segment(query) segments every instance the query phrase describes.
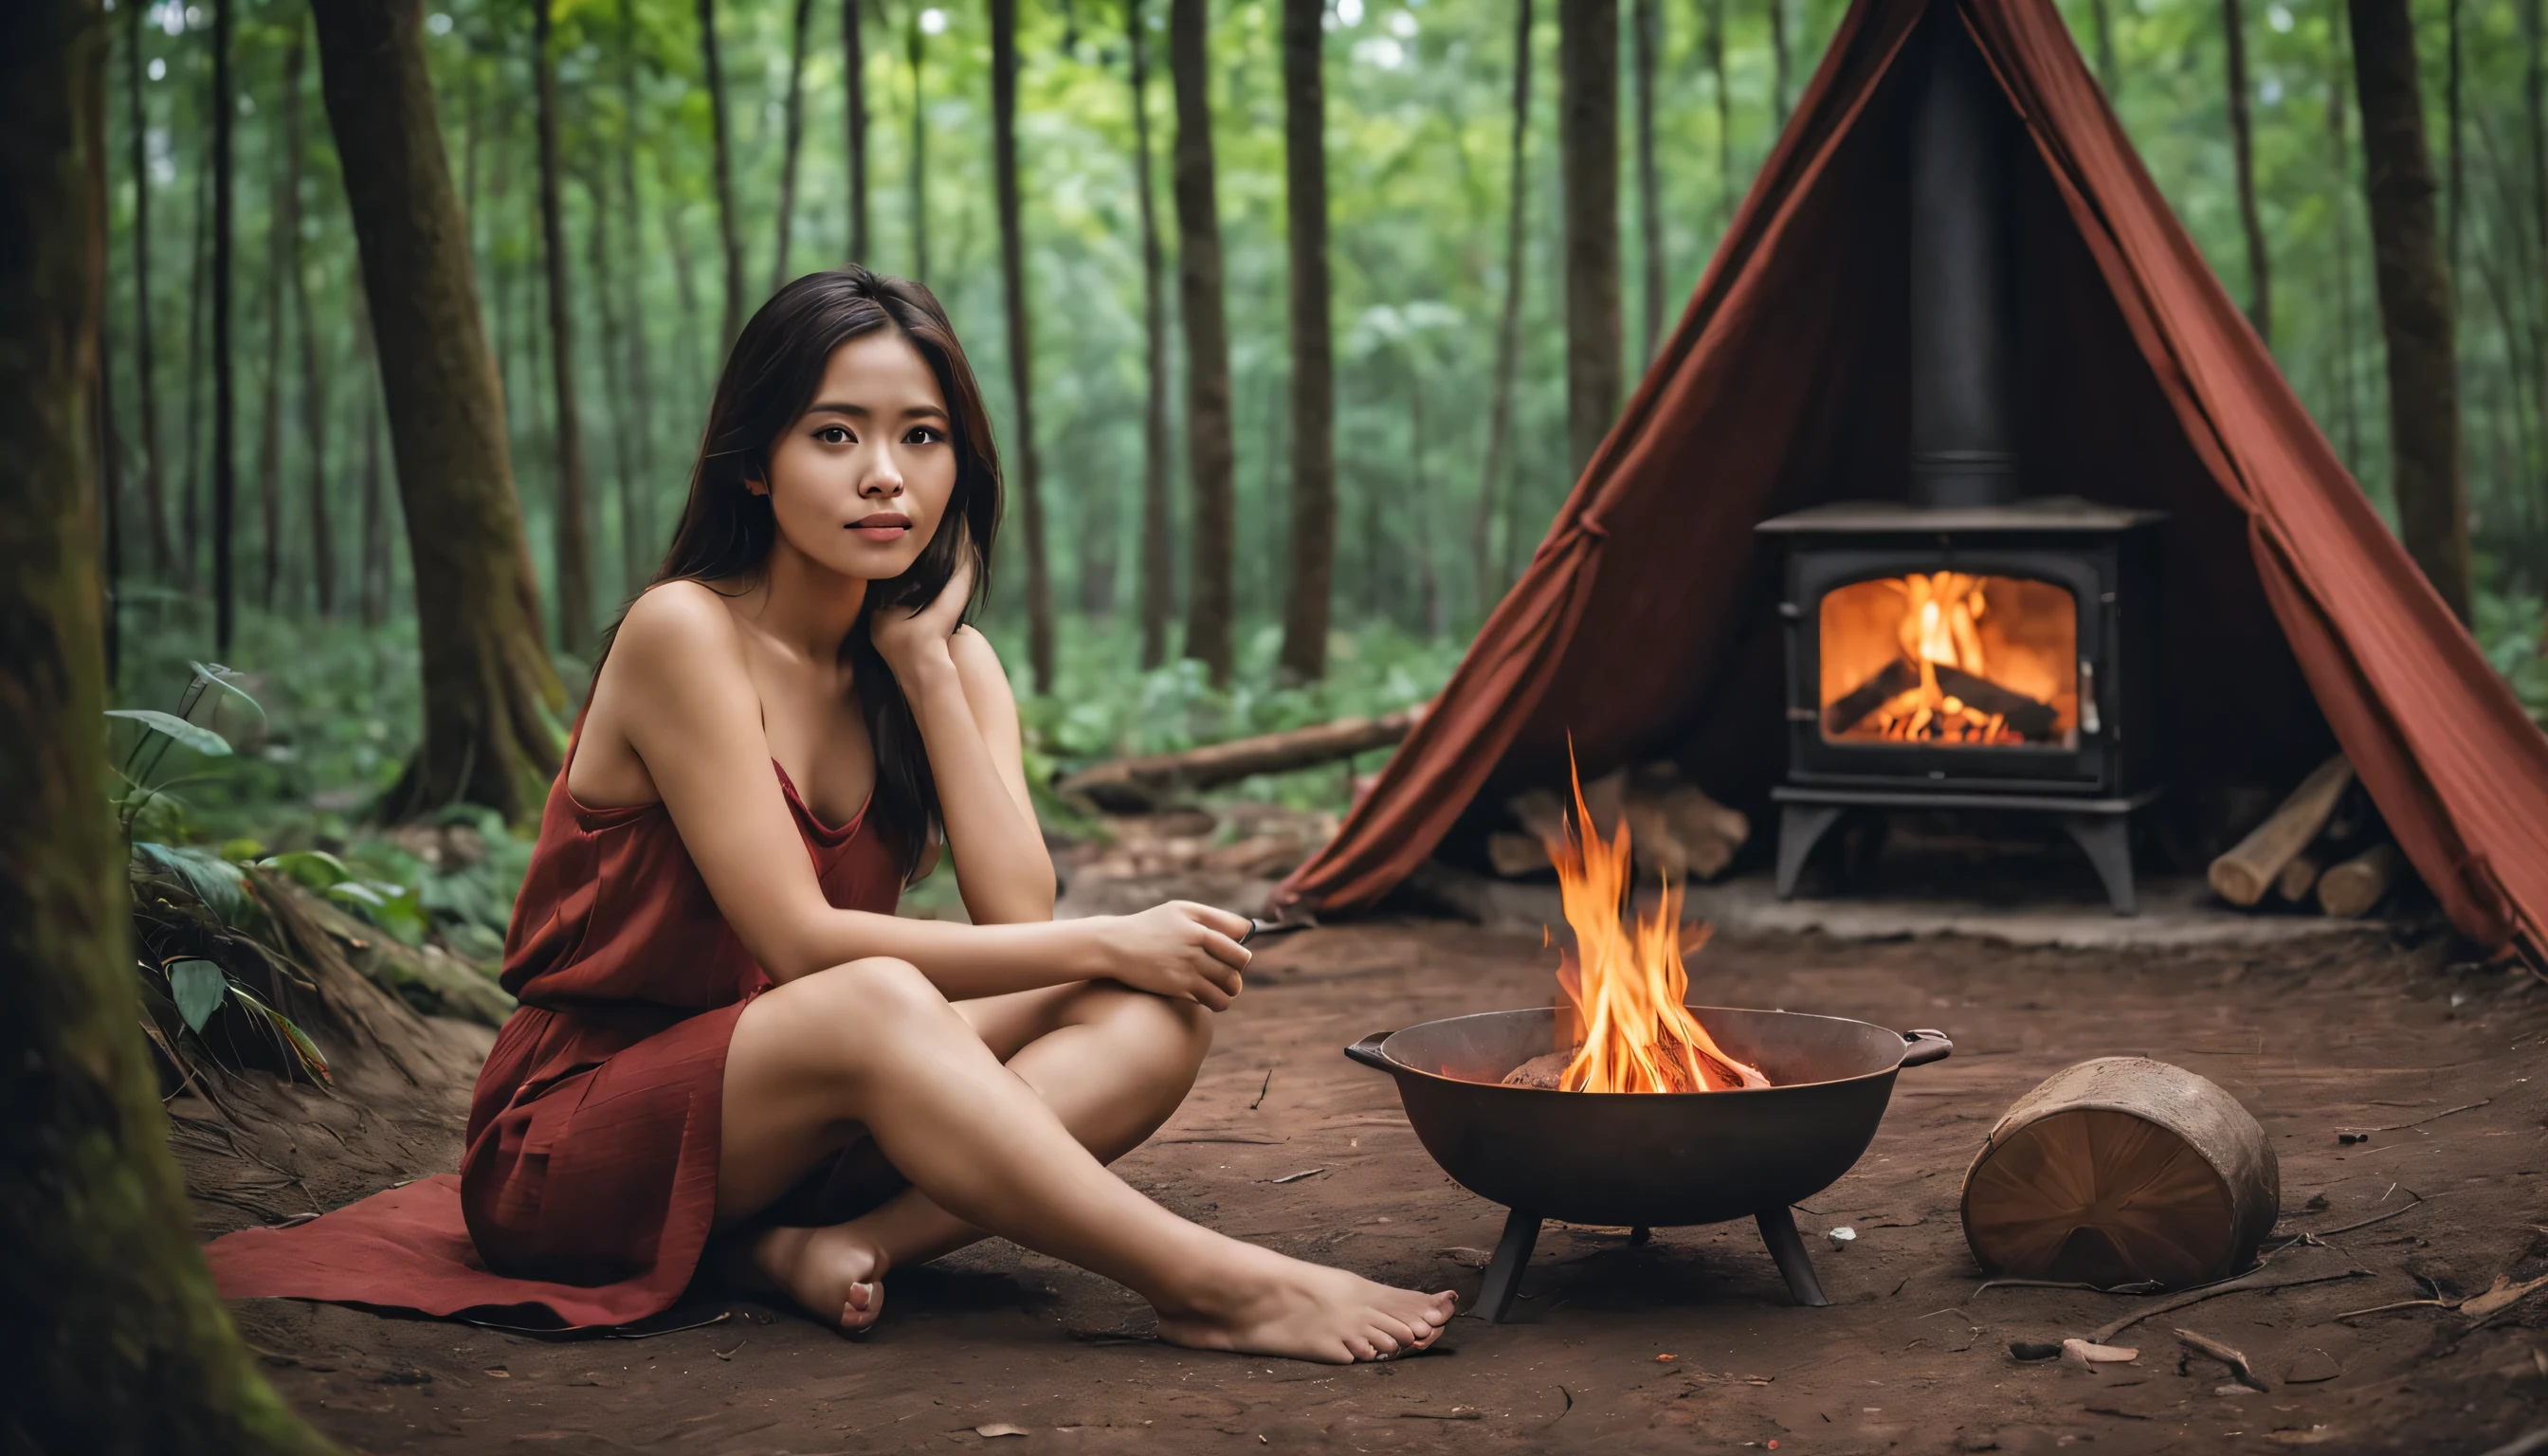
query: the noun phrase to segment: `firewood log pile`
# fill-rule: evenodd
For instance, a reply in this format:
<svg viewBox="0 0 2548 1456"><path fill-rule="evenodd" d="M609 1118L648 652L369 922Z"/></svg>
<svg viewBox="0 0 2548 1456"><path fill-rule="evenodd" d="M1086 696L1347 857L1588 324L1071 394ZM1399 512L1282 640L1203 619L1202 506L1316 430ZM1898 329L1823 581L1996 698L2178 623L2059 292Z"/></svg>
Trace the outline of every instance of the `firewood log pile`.
<svg viewBox="0 0 2548 1456"><path fill-rule="evenodd" d="M2209 883L2221 898L2242 908L2292 907L2339 918L2365 918L2374 912L2393 890L2412 879L2402 854L2388 836L2346 758L2339 753L2319 767L2263 822L2209 865Z"/></svg>
<svg viewBox="0 0 2548 1456"><path fill-rule="evenodd" d="M1750 836L1748 816L1713 799L1668 762L1618 770L1583 786L1594 832L1607 839L1624 819L1630 833L1636 866L1641 877L1660 875L1676 883L1712 879L1723 872ZM1508 799L1506 808L1521 828L1492 834L1487 849L1496 873L1513 879L1551 870L1546 842L1567 837L1569 801L1559 787L1533 787Z"/></svg>

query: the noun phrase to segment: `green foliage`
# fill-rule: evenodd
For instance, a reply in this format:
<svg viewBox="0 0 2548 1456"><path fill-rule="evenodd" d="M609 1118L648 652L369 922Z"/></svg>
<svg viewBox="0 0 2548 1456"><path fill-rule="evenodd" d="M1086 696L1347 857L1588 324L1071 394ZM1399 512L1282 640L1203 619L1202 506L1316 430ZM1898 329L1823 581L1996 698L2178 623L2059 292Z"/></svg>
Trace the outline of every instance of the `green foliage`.
<svg viewBox="0 0 2548 1456"><path fill-rule="evenodd" d="M175 1004L188 1029L199 1034L228 993L228 983L219 967L209 960L191 957L170 962L165 969Z"/></svg>
<svg viewBox="0 0 2548 1456"><path fill-rule="evenodd" d="M2494 669L2502 675L2532 718L2548 728L2548 604L2539 593L2499 592L2481 588L2473 597L2473 630Z"/></svg>

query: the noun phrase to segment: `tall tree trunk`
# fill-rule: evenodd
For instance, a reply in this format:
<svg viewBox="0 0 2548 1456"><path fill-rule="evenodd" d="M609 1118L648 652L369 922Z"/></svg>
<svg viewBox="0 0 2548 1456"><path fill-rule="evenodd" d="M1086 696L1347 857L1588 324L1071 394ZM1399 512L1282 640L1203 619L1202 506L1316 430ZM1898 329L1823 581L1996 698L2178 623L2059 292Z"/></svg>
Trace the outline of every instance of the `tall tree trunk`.
<svg viewBox="0 0 2548 1456"><path fill-rule="evenodd" d="M357 569L360 617L365 628L378 628L385 619L391 575L387 539L387 519L383 504L382 438L382 385L364 297L359 287L354 293L354 373L361 402L363 448L360 482L358 564Z"/></svg>
<svg viewBox="0 0 2548 1456"><path fill-rule="evenodd" d="M406 817L463 799L492 806L510 818L534 811L559 764L562 741L552 714L563 706L563 690L541 645L536 602L504 433L502 409L482 329L466 238L436 121L421 35L421 0L314 0L324 95L355 229L411 553L422 662L424 732L420 750L378 810L386 817Z"/></svg>
<svg viewBox="0 0 2548 1456"><path fill-rule="evenodd" d="M0 1145L1 1297L28 1339L0 1368L0 1400L15 1450L143 1451L178 1456L326 1451L275 1396L237 1336L201 1258L149 1058L137 1030L125 853L107 809L94 431L104 292L105 14L92 0L17 0L0 14L0 202L13 228L0 263Z"/></svg>
<svg viewBox="0 0 2548 1456"><path fill-rule="evenodd" d="M2247 316L2258 336L2270 346L2272 342L2269 253L2257 202L2253 175L2252 138L2242 16L2240 0L2222 0L2226 52L2227 98L2238 207L2245 237L2250 287Z"/></svg>
<svg viewBox="0 0 2548 1456"><path fill-rule="evenodd" d="M2358 475L2360 470L2359 389L2356 373L2357 359L2354 309L2351 213L2343 198L2343 190L2354 184L2347 119L2348 108L2344 58L2339 54L2328 78L2327 124L2334 150L2338 187L2331 222L2336 250L2338 342L2339 435L2345 468Z"/></svg>
<svg viewBox="0 0 2548 1456"><path fill-rule="evenodd" d="M1532 0L1516 0L1515 15L1503 296L1499 322L1490 406L1489 430L1472 540L1477 615L1482 621L1510 583L1519 530L1506 517L1504 483L1518 346L1518 328L1526 268L1527 164L1534 10ZM1502 525L1501 547L1489 565L1499 525Z"/></svg>
<svg viewBox="0 0 2548 1456"><path fill-rule="evenodd" d="M780 185L775 222L775 237L771 288L773 295L790 279L788 269L803 117L802 84L806 41L812 10L812 0L795 0L788 80L784 109L784 133Z"/></svg>
<svg viewBox="0 0 2548 1456"><path fill-rule="evenodd" d="M849 240L848 261L864 265L868 262L870 245L867 168L868 116L864 85L865 63L862 0L841 0L844 66L846 85L845 104Z"/></svg>
<svg viewBox="0 0 2548 1456"><path fill-rule="evenodd" d="M209 277L212 224L212 167L200 164L190 243L184 435L185 465L178 549L180 583L189 591L195 590L203 580L205 501L204 394L208 373Z"/></svg>
<svg viewBox="0 0 2548 1456"><path fill-rule="evenodd" d="M2446 225L2443 255L2455 289L2461 271L2461 246L2464 187L2463 29L2461 0L2446 0Z"/></svg>
<svg viewBox="0 0 2548 1456"><path fill-rule="evenodd" d="M716 0L697 0L696 10L704 79L709 96L712 127L714 176L723 261L724 308L718 354L731 345L742 324L744 312L743 257L736 217L726 95L719 58L716 18Z"/></svg>
<svg viewBox="0 0 2548 1456"><path fill-rule="evenodd" d="M703 336L701 321L702 309L697 287L697 262L683 220L682 192L675 184L673 165L664 152L657 152L657 195L666 201L662 214L668 252L673 264L677 297L682 313L682 337L688 346L683 349L695 394L705 394L706 386L699 367L701 354L695 342Z"/></svg>
<svg viewBox="0 0 2548 1456"><path fill-rule="evenodd" d="M1209 89L1207 0L1170 0L1170 60L1177 118L1173 177L1179 228L1178 275L1187 347L1187 427L1193 499L1189 603L1183 655L1206 663L1213 684L1226 686L1233 667L1233 448L1230 381Z"/></svg>
<svg viewBox="0 0 2548 1456"><path fill-rule="evenodd" d="M2531 186L2532 224L2536 246L2548 251L2548 23L2543 23L2542 0L2522 0L2521 22L2525 52L2524 83L2524 114Z"/></svg>
<svg viewBox="0 0 2548 1456"><path fill-rule="evenodd" d="M1706 37L1707 60L1713 78L1718 141L1718 227L1729 227L1737 193L1732 133L1733 122L1732 101L1726 61L1727 0L1707 0L1708 11Z"/></svg>
<svg viewBox="0 0 2548 1456"><path fill-rule="evenodd" d="M1032 359L1015 129L1018 71L1016 37L1017 0L989 0L992 58L993 148L1009 358L1015 412L1013 451L1017 466L1014 481L1022 506L1025 530L1029 652L1034 689L1039 694L1051 692L1054 670L1054 638L1047 548L1033 412Z"/></svg>
<svg viewBox="0 0 2548 1456"><path fill-rule="evenodd" d="M1334 404L1322 68L1324 0L1283 0L1282 33L1289 258L1291 494L1281 669L1298 682L1322 679L1330 617L1335 527Z"/></svg>
<svg viewBox="0 0 2548 1456"><path fill-rule="evenodd" d="M629 599L646 585L648 578L637 520L640 428L632 416L635 391L625 376L624 321L612 269L613 256L634 260L634 248L612 246L607 222L611 209L605 177L597 170L584 176L592 206L588 239L592 294L601 331L600 360L618 500L620 599Z"/></svg>
<svg viewBox="0 0 2548 1456"><path fill-rule="evenodd" d="M588 655L593 639L592 589L589 558L586 463L575 369L574 324L570 293L568 238L563 219L558 83L551 47L553 0L532 0L539 200L551 343L558 489L554 534L558 597L557 624L559 646L580 657Z"/></svg>
<svg viewBox="0 0 2548 1456"><path fill-rule="evenodd" d="M1125 0L1141 239L1144 317L1144 395L1140 610L1141 630L1140 666L1146 671L1165 662L1167 629L1175 601L1174 510L1170 485L1168 406L1169 364L1147 104L1148 36L1142 0Z"/></svg>
<svg viewBox="0 0 2548 1456"><path fill-rule="evenodd" d="M1561 142L1565 196L1567 386L1571 471L1582 472L1609 428L1620 395L1622 341L1618 219L1617 0L1561 0Z"/></svg>
<svg viewBox="0 0 2548 1456"><path fill-rule="evenodd" d="M2097 56L2097 73L2100 84L2110 102L2119 98L2119 78L2112 27L2111 0L2091 0L2092 20Z"/></svg>
<svg viewBox="0 0 2548 1456"><path fill-rule="evenodd" d="M1643 359L1651 361L1659 345L1664 313L1665 263L1655 140L1655 76L1661 40L1656 0L1633 0L1632 24L1636 77L1635 115L1636 158L1642 272Z"/></svg>
<svg viewBox="0 0 2548 1456"><path fill-rule="evenodd" d="M143 102L142 4L126 5L128 146L135 202L132 225L136 403L140 440L142 500L154 574L164 583L173 573L173 560L155 374L154 319L151 299L150 239L151 235L146 115Z"/></svg>
<svg viewBox="0 0 2548 1456"><path fill-rule="evenodd" d="M286 267L299 333L303 377L302 410L308 472L307 485L313 601L320 617L332 616L335 608L335 556L328 504L329 476L326 380L321 358L318 323L311 305L299 214L302 169L307 156L303 123L305 90L303 21L297 14L291 19L297 31L289 55L284 127L295 221L286 237Z"/></svg>
<svg viewBox="0 0 2548 1456"><path fill-rule="evenodd" d="M2366 187L2373 230L2375 270L2387 348L2394 489L2404 542L2445 602L2465 621L2469 606L2468 535L2461 462L2451 291L2435 228L2434 178L2424 137L2412 22L2408 0L2349 0L2354 65L2364 132Z"/></svg>
<svg viewBox="0 0 2548 1456"><path fill-rule="evenodd" d="M635 157L639 144L640 110L635 68L637 42L633 0L618 0L619 63L623 134L617 151L622 225L621 235L628 263L618 274L623 285L622 312L627 321L625 368L632 409L628 425L640 483L631 503L635 512L624 524L638 540L637 569L625 588L630 595L644 587L660 547L654 529L652 478L656 437L648 318L640 288L646 256L642 208Z"/></svg>
<svg viewBox="0 0 2548 1456"><path fill-rule="evenodd" d="M213 0L214 18L213 117L212 361L214 392L214 435L212 531L217 652L228 654L235 629L236 590L233 568L236 497L236 438L235 352L233 332L234 150L236 104L233 65L234 0Z"/></svg>
<svg viewBox="0 0 2548 1456"><path fill-rule="evenodd" d="M1783 129L1789 113L1789 81L1790 67L1787 7L1790 0L1769 0L1769 18L1773 56L1773 97L1774 111L1778 127ZM1611 26L1615 30L1615 16Z"/></svg>
<svg viewBox="0 0 2548 1456"><path fill-rule="evenodd" d="M283 383L288 332L286 282L287 254L298 249L298 168L287 143L278 146L269 138L270 193L265 243L264 307L266 326L258 468L262 541L259 606L269 612L275 609L282 572L284 526L283 500L286 490L282 468ZM296 79L301 57L300 37L297 30L286 56L287 87ZM291 131L288 115L284 132Z"/></svg>
<svg viewBox="0 0 2548 1456"><path fill-rule="evenodd" d="M911 79L910 147L909 186L914 264L913 278L925 284L928 273L926 166L925 64L926 37L922 26L923 0L913 0L907 40L907 56Z"/></svg>
<svg viewBox="0 0 2548 1456"><path fill-rule="evenodd" d="M1425 458L1426 432L1423 409L1423 371L1419 360L1410 358L1406 367L1410 435L1410 482L1407 503L1410 527L1410 536L1417 587L1417 624L1427 640L1439 640L1448 630L1434 545L1435 534Z"/></svg>

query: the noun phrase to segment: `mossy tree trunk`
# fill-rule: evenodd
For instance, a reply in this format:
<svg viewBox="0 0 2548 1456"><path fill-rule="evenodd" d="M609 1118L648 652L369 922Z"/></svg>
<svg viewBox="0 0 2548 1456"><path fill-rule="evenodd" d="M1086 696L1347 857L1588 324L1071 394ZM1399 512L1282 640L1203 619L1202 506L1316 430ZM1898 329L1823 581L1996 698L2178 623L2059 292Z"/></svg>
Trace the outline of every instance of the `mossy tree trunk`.
<svg viewBox="0 0 2548 1456"><path fill-rule="evenodd" d="M1147 104L1147 59L1149 44L1143 0L1125 0L1143 272L1145 400L1144 404L1140 611L1141 631L1140 666L1146 671L1165 662L1167 629L1175 607L1174 508L1169 483L1168 363L1161 249L1157 223Z"/></svg>
<svg viewBox="0 0 2548 1456"><path fill-rule="evenodd" d="M1012 479L1023 513L1030 666L1034 690L1041 695L1052 691L1055 648L1046 536L1033 410L1032 357L1016 137L1017 80L1017 0L990 0L994 167L1009 362L1015 413L1011 444L1016 467Z"/></svg>
<svg viewBox="0 0 2548 1456"><path fill-rule="evenodd" d="M1606 433L1618 407L1622 373L1618 172L1618 0L1561 0L1561 144L1564 166L1567 377L1570 470L1581 472Z"/></svg>
<svg viewBox="0 0 2548 1456"><path fill-rule="evenodd" d="M1334 401L1323 95L1323 0L1283 0L1282 27L1290 274L1291 391L1291 504L1281 668L1293 680L1311 682L1323 678L1331 605L1335 524Z"/></svg>
<svg viewBox="0 0 2548 1456"><path fill-rule="evenodd" d="M465 799L517 818L536 809L563 746L552 714L563 706L563 691L542 645L522 522L506 446L501 399L482 327L465 228L447 165L422 47L420 0L314 0L325 101L352 216L413 571L425 706L424 742L379 809L384 818L407 817Z"/></svg>
<svg viewBox="0 0 2548 1456"><path fill-rule="evenodd" d="M328 1448L279 1402L237 1338L197 1248L139 1026L130 967L124 855L107 805L94 435L91 408L103 299L104 11L92 0L16 0L0 10L0 210L10 221L10 244L0 256L0 1294L14 1328L37 1333L0 1362L0 1424L13 1451L147 1451L156 1456L320 1452Z"/></svg>
<svg viewBox="0 0 2548 1456"><path fill-rule="evenodd" d="M1177 118L1172 180L1179 226L1178 269L1187 347L1187 430L1193 500L1189 600L1183 655L1204 662L1215 686L1227 685L1233 667L1234 454L1230 376L1209 90L1207 0L1170 0L1170 60Z"/></svg>
<svg viewBox="0 0 2548 1456"><path fill-rule="evenodd" d="M587 499L588 473L576 373L574 317L571 305L570 255L564 220L558 85L553 47L553 0L532 0L539 215L541 220L552 374L558 479L554 531L558 643L565 651L583 657L591 652L594 634Z"/></svg>

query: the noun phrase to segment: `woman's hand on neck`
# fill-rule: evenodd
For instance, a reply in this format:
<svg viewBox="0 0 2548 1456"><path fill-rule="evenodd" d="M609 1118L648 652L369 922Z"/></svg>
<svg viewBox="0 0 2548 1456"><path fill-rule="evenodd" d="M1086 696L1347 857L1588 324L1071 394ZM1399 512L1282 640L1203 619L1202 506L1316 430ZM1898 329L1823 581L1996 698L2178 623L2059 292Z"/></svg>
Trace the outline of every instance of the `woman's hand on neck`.
<svg viewBox="0 0 2548 1456"><path fill-rule="evenodd" d="M962 623L962 615L970 598L973 577L971 553L958 552L956 569L933 601L916 610L883 606L869 620L869 631L880 656L908 690L919 677L953 669L950 640Z"/></svg>

